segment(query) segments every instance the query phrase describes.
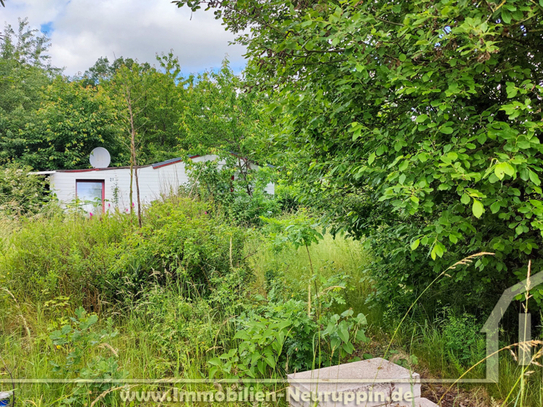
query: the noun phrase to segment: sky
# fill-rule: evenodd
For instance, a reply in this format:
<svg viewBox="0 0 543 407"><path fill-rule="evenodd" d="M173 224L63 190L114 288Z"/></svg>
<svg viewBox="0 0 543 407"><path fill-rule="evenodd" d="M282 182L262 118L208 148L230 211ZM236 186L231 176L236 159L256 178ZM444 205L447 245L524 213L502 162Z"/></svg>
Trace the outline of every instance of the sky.
<svg viewBox="0 0 543 407"><path fill-rule="evenodd" d="M241 45L228 45L234 39L234 35L226 31L219 21L215 20L213 13L200 10L194 14L187 8L179 9L169 0L5 0L6 8L0 7L0 32L7 22L16 28L18 19L28 17L30 26L48 34L51 40L50 53L52 66L65 68L64 73L71 76L85 71L95 63L99 57L107 57L111 62L117 57L133 58L141 62L156 63L155 54L172 51L179 59L182 69L182 73L186 75L219 68L223 59L228 56L232 69L237 73L243 69L245 62L242 56L244 49Z"/></svg>

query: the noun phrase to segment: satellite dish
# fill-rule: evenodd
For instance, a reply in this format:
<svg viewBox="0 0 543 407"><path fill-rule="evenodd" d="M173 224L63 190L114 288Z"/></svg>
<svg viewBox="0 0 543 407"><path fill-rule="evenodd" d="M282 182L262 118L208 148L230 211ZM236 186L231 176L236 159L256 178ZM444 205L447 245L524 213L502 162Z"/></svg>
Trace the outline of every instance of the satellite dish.
<svg viewBox="0 0 543 407"><path fill-rule="evenodd" d="M109 153L104 147L98 147L93 149L90 155L89 161L93 168L106 168L109 166L111 158Z"/></svg>

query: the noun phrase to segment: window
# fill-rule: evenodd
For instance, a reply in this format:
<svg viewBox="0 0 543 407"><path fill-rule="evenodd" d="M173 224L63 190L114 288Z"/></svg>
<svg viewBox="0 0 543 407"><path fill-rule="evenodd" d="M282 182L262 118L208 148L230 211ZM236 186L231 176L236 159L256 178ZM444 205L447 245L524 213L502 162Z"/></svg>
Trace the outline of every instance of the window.
<svg viewBox="0 0 543 407"><path fill-rule="evenodd" d="M76 196L82 205L82 209L88 213L99 212L104 212L105 186L105 180L76 180Z"/></svg>

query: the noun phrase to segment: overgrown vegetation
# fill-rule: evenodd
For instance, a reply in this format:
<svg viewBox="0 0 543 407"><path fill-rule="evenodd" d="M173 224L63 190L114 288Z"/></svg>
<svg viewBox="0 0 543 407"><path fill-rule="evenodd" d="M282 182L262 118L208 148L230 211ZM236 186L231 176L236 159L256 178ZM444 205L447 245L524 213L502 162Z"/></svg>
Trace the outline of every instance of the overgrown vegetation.
<svg viewBox="0 0 543 407"><path fill-rule="evenodd" d="M223 204L184 197L174 197L154 204L145 212L142 230L131 214L112 214L101 218L59 213L3 223L11 232L2 239L0 315L2 330L0 353L13 377L25 378L114 379L113 383L66 383L61 385L39 384L18 386L16 393L19 400L40 405L87 405L95 401L100 405L121 405L119 391L172 391L170 385L121 386L123 379L265 378L282 380L287 373L383 355L396 363L442 377L458 377L484 354L484 342L474 316L446 311L432 324L418 307L392 343L391 351L384 349L399 321L395 314L372 302L376 287L368 270L373 258L358 240L325 234L303 245L303 230L316 227L308 213L285 214L270 228L244 228L224 217ZM540 371L527 379L526 388L531 389L523 405L536 405L541 394L537 386ZM517 371L514 360L502 358L503 381L510 384ZM498 386L487 389L493 397L505 399L506 388ZM205 384L176 385L183 390L213 390ZM469 377L479 377L484 370L481 365ZM272 383L263 389L272 391L277 388Z"/></svg>
<svg viewBox="0 0 543 407"><path fill-rule="evenodd" d="M236 77L225 61L219 71L184 77L175 54L159 55L156 66L121 57L112 62L102 57L83 76L67 78L47 61L48 40L22 20L17 30L7 26L0 39L0 330L1 378L112 379L105 383L24 384L17 388L18 400L24 405L121 405L117 392L129 378L216 379L215 385L236 389L235 381L252 378L283 379L287 373L380 356L433 377L482 377L485 340L479 330L504 289L526 278L530 259L534 275L542 265L542 80L543 2L519 0L361 1L219 1L179 0L177 6L210 7L248 48L248 68ZM137 221L132 213L109 212L102 216L84 216L75 208L58 209L42 178L30 174L32 170L85 168L89 152L98 145L107 145L114 166L144 164L191 154L218 153L218 161L190 165L191 184L145 209ZM517 312L529 309L540 326L542 290L534 287L522 298L516 298L504 320L503 346L500 383L484 387L481 405L542 406L541 338L534 338L534 359L528 367L517 366ZM212 390L211 383L183 384L183 390ZM137 390L172 390L170 385L144 384ZM464 391L480 394L482 387L463 387ZM265 192L274 181L276 195ZM460 260L472 255L473 265Z"/></svg>

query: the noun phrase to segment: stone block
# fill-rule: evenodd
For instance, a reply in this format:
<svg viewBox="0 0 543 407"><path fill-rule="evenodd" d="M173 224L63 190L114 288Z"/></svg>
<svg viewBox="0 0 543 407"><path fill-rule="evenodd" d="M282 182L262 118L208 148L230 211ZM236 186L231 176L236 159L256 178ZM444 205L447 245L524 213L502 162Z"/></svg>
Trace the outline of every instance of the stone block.
<svg viewBox="0 0 543 407"><path fill-rule="evenodd" d="M427 404L428 400L421 398L420 383L420 376L416 373L381 358L376 358L367 360L307 371L288 375L289 386L287 398L291 406L301 407L318 406L322 407L357 406L373 407L382 406L402 406L429 407L433 404Z"/></svg>

